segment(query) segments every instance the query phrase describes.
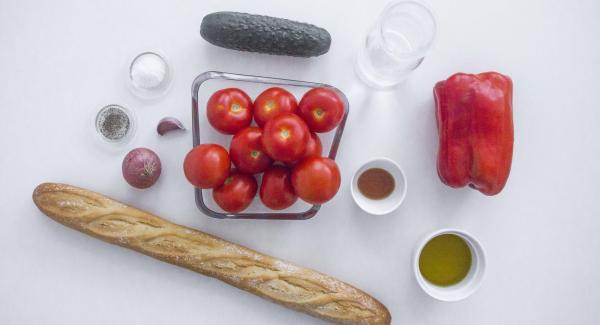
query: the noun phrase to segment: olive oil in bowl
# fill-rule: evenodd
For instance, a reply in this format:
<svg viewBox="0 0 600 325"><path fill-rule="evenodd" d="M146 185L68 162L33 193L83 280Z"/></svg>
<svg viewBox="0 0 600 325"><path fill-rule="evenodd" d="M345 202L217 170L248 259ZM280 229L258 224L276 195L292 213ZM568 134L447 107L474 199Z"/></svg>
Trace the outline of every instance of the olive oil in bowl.
<svg viewBox="0 0 600 325"><path fill-rule="evenodd" d="M417 283L430 296L441 301L458 301L466 298L476 291L481 285L486 268L485 252L480 242L472 235L462 230L456 229L440 229L424 237L416 248L413 258L413 269Z"/></svg>
<svg viewBox="0 0 600 325"><path fill-rule="evenodd" d="M462 281L468 274L472 264L472 258L471 251L467 243L460 236L453 234L441 234L431 239L422 249L419 259L419 269L423 277L432 284L440 286L449 286L454 285Z"/></svg>

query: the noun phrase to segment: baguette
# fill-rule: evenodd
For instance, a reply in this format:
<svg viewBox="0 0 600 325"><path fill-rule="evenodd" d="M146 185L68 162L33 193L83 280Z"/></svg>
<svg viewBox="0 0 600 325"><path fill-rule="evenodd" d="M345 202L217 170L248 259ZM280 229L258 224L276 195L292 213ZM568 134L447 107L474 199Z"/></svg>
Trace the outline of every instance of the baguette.
<svg viewBox="0 0 600 325"><path fill-rule="evenodd" d="M369 295L345 283L323 274L268 256L199 231L172 223L144 211L128 206L97 193L65 184L47 183L38 186L33 193L33 200L41 211L56 221L74 229L110 243L125 247L166 262L177 265L220 280L238 288L274 302L328 321L341 324L390 324L392 318L386 307Z"/></svg>

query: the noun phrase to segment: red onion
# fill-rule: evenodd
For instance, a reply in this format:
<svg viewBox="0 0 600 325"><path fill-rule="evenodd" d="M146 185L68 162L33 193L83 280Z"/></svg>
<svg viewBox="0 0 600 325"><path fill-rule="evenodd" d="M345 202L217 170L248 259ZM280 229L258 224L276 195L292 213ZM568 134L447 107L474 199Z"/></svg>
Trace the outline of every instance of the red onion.
<svg viewBox="0 0 600 325"><path fill-rule="evenodd" d="M157 181L161 173L161 163L159 157L152 150L145 148L137 148L130 151L125 157L122 164L122 170L123 176L127 182L127 183L136 188L143 189L150 187Z"/></svg>

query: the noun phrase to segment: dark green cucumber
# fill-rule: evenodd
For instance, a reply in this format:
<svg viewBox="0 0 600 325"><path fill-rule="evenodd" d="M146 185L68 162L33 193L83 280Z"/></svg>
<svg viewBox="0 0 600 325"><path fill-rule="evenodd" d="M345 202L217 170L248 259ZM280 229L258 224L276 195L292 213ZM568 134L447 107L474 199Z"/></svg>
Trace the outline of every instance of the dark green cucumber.
<svg viewBox="0 0 600 325"><path fill-rule="evenodd" d="M217 12L206 15L201 22L200 34L205 40L214 45L230 49L279 55L306 57L318 56L328 52L331 42L331 36L325 29L306 23L302 23L280 18L234 12Z"/></svg>

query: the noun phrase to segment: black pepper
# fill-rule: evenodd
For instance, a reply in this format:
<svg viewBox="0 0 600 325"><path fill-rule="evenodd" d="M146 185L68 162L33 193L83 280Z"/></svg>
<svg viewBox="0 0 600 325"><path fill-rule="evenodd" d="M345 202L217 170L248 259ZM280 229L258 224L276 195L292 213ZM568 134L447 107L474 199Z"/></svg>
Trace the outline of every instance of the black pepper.
<svg viewBox="0 0 600 325"><path fill-rule="evenodd" d="M129 132L131 123L129 115L122 106L115 105L110 105L101 109L96 118L96 130L105 138L112 141L117 141L123 139Z"/></svg>

